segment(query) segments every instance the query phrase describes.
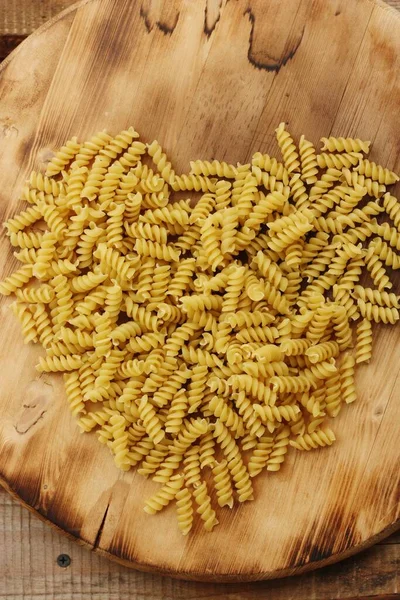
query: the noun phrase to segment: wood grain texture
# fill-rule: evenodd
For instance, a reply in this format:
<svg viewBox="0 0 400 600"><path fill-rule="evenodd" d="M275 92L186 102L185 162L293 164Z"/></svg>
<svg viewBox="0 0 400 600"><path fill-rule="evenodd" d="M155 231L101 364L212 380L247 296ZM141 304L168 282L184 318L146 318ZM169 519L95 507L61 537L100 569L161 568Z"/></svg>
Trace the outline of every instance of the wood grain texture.
<svg viewBox="0 0 400 600"><path fill-rule="evenodd" d="M2 5L2 9L0 13L0 35L28 35L48 20L55 16L68 7L72 6L75 0L8 0Z"/></svg>
<svg viewBox="0 0 400 600"><path fill-rule="evenodd" d="M296 577L255 583L219 584L180 581L154 574L137 572L111 562L83 548L54 531L21 507L4 492L0 491L0 573L8 576L0 578L0 600L110 600L263 600L267 599L280 600L339 600L347 600L357 598L378 600L398 598L399 586L400 547L396 544L390 544L390 538L368 550L339 564ZM56 560L60 553L67 553L71 558L71 566L65 569L58 566Z"/></svg>
<svg viewBox="0 0 400 600"><path fill-rule="evenodd" d="M400 166L399 86L393 74L399 72L400 20L395 12L369 0L286 0L239 0L165 1L87 0L23 44L4 66L0 81L0 153L1 219L18 210L18 189L31 169L42 164L50 151L76 132L83 138L104 127L114 131L134 123L147 139L158 138L182 170L193 156L245 161L256 150L275 152L273 129L279 121L286 120L296 137L305 131L314 142L331 132L374 140L374 156L394 169ZM119 474L106 450L91 436L80 436L67 410L60 379L46 376L37 377L33 368L39 351L24 346L6 301L2 301L1 309L0 477L14 494L44 518L96 550L132 566L188 578L246 580L293 574L337 560L365 547L398 526L400 513L397 429L400 413L397 384L400 350L398 328L380 329L373 363L359 374L360 401L337 419L338 445L310 456L292 456L282 473L256 481L257 501L222 515L220 527L211 535L196 529L194 536L183 540L177 530L172 509L157 517L147 517L142 510L143 500L157 488L133 473ZM4 236L0 239L4 276L16 266Z"/></svg>
<svg viewBox="0 0 400 600"><path fill-rule="evenodd" d="M29 35L40 26L63 10L71 6L76 0L4 0L0 5L0 62Z"/></svg>
<svg viewBox="0 0 400 600"><path fill-rule="evenodd" d="M30 34L41 25L61 11L74 4L77 0L7 0L6 10L0 11L0 62L25 39ZM383 0L389 5L400 11L400 0Z"/></svg>
<svg viewBox="0 0 400 600"><path fill-rule="evenodd" d="M20 36L29 35L44 23L65 9L73 5L77 0L6 0L0 12L0 36L13 35ZM391 6L400 10L400 0L384 0Z"/></svg>

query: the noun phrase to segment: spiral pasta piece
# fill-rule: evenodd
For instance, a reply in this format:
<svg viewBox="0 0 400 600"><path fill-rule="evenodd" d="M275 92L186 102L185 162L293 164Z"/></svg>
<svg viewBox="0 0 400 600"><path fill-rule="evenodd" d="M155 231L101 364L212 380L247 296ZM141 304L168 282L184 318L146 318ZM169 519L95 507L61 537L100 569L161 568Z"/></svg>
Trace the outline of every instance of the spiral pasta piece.
<svg viewBox="0 0 400 600"><path fill-rule="evenodd" d="M263 436L257 440L257 442L253 450L248 463L248 469L250 477L254 477L261 473L266 466L270 455L272 450L274 440L272 436Z"/></svg>
<svg viewBox="0 0 400 600"><path fill-rule="evenodd" d="M368 154L370 149L370 141L363 141L360 139L337 137L332 136L328 138L325 137L321 138L322 147L322 151L346 153L354 152Z"/></svg>
<svg viewBox="0 0 400 600"><path fill-rule="evenodd" d="M124 168L125 171L129 171L129 174L132 175L132 170L137 166L146 150L146 145L145 143L135 140L126 148L124 152L119 154L119 161Z"/></svg>
<svg viewBox="0 0 400 600"><path fill-rule="evenodd" d="M219 462L216 462L212 468L213 480L217 495L217 502L220 507L227 506L232 509L234 501L230 471L229 472L228 463L225 459Z"/></svg>
<svg viewBox="0 0 400 600"><path fill-rule="evenodd" d="M187 535L190 531L192 527L193 523L193 508L192 495L187 487L183 487L183 489L180 489L176 494L176 506L177 514L178 526L181 531L183 535Z"/></svg>
<svg viewBox="0 0 400 600"><path fill-rule="evenodd" d="M310 214L303 211L280 219L268 225L273 233L273 235L268 245L273 251L280 252L282 251L305 235L309 231L313 228L313 226L309 219Z"/></svg>
<svg viewBox="0 0 400 600"><path fill-rule="evenodd" d="M213 434L211 431L203 435L199 439L199 457L200 469L203 469L208 466L213 466L215 461L215 443Z"/></svg>
<svg viewBox="0 0 400 600"><path fill-rule="evenodd" d="M130 338L127 347L132 353L150 352L154 349L161 347L165 339L165 334L153 332L149 332L140 336L135 336Z"/></svg>
<svg viewBox="0 0 400 600"><path fill-rule="evenodd" d="M135 445L130 447L126 457L129 465L131 466L135 466L139 463L154 449L154 445L152 441L147 437L142 438ZM129 432L128 434L128 440L129 438Z"/></svg>
<svg viewBox="0 0 400 600"><path fill-rule="evenodd" d="M150 403L147 396L143 395L138 407L139 409L139 415L143 422L146 432L156 445L164 439L165 433L153 407Z"/></svg>
<svg viewBox="0 0 400 600"><path fill-rule="evenodd" d="M33 318L36 330L37 336L40 342L45 349L50 345L53 339L53 330L52 325L49 314L44 303L40 302L35 302L35 309L33 313Z"/></svg>
<svg viewBox="0 0 400 600"><path fill-rule="evenodd" d="M340 180L342 176L342 172L341 168L328 168L322 175L320 179L315 182L312 186L309 193L309 197L310 207L312 208L313 203L331 188L336 182Z"/></svg>
<svg viewBox="0 0 400 600"><path fill-rule="evenodd" d="M348 404L354 402L356 399L356 393L354 377L354 372L355 360L353 356L349 354L346 354L343 359L340 368L340 378L341 390L343 401Z"/></svg>
<svg viewBox="0 0 400 600"><path fill-rule="evenodd" d="M239 416L227 403L224 398L214 396L209 403L209 409L214 416L218 418L221 422L225 424L228 429L237 437L242 437L244 434L244 428L242 420Z"/></svg>
<svg viewBox="0 0 400 600"><path fill-rule="evenodd" d="M206 433L208 428L207 424L205 420L198 419L190 421L185 420L182 429L174 441L170 448L170 452L166 459L161 463L160 467L153 478L154 481L164 483L168 481L173 473L179 468L184 455L187 450L198 438Z"/></svg>
<svg viewBox="0 0 400 600"><path fill-rule="evenodd" d="M37 327L37 323L31 310L29 306L22 302L17 301L12 304L11 307L15 315L18 319L20 323L22 329L22 333L24 337L24 343L26 344L32 341L33 342L37 341L39 333Z"/></svg>
<svg viewBox="0 0 400 600"><path fill-rule="evenodd" d="M389 245L380 238L376 238L370 243L369 248L373 248L373 252L378 258L381 261L387 266L392 268L394 270L400 269L400 255L395 252Z"/></svg>
<svg viewBox="0 0 400 600"><path fill-rule="evenodd" d="M92 335L84 331L79 330L73 330L67 327L62 327L58 334L58 338L67 344L70 344L76 346L80 346L84 350L89 348L93 348L93 340Z"/></svg>
<svg viewBox="0 0 400 600"><path fill-rule="evenodd" d="M304 450L308 451L319 447L330 446L336 439L334 432L329 428L324 429L326 430L320 429L310 434L306 434L298 437L294 440L290 440L290 445L299 450Z"/></svg>
<svg viewBox="0 0 400 600"><path fill-rule="evenodd" d="M253 499L253 490L250 477L246 467L241 457L240 449L231 435L227 427L220 421L218 421L215 426L214 433L216 440L219 443L227 461L229 471L230 471L235 488L238 494L239 503Z"/></svg>
<svg viewBox="0 0 400 600"><path fill-rule="evenodd" d="M85 405L83 401L83 397L81 389L78 371L72 371L72 372L64 374L64 379L66 394L70 409L73 416L85 413Z"/></svg>
<svg viewBox="0 0 400 600"><path fill-rule="evenodd" d="M201 476L199 454L199 446L195 445L190 447L187 451L185 457L183 461L183 470L185 481L186 486L190 486L196 488L201 484Z"/></svg>
<svg viewBox="0 0 400 600"><path fill-rule="evenodd" d="M138 473L147 477L155 472L168 455L171 443L165 440L164 441L151 449L142 462L138 469ZM140 425L135 424L135 429L131 428L127 431L130 436L130 440L139 441L145 435L145 429Z"/></svg>
<svg viewBox="0 0 400 600"><path fill-rule="evenodd" d="M289 174L287 170L284 165L273 158L267 154L261 154L260 152L256 152L252 158L252 166L257 167L261 170L265 171L270 175L281 181L286 185L288 184Z"/></svg>
<svg viewBox="0 0 400 600"><path fill-rule="evenodd" d="M331 154L324 152L317 156L317 163L320 168L336 169L340 170L344 168L349 168L356 165L361 161L363 156L362 153L354 152L343 153L337 154Z"/></svg>
<svg viewBox="0 0 400 600"><path fill-rule="evenodd" d="M171 186L174 191L191 191L193 190L197 192L202 191L203 193L208 191L211 192L215 192L215 185L210 178L203 176L191 174L187 175L184 174L179 176L175 176L172 182L171 181Z"/></svg>
<svg viewBox="0 0 400 600"><path fill-rule="evenodd" d="M29 265L25 265L16 271L0 283L0 293L7 296L14 293L19 289L23 287L26 283L30 281L33 276L33 270L32 265L28 264Z"/></svg>
<svg viewBox="0 0 400 600"><path fill-rule="evenodd" d="M107 275L100 272L96 272L90 271L84 275L78 276L71 279L71 287L74 292L87 292L97 287L107 279Z"/></svg>
<svg viewBox="0 0 400 600"><path fill-rule="evenodd" d="M270 402L274 402L275 398L272 392L271 388L255 377L245 374L240 374L238 375L232 375L228 380L229 385L235 390L243 391L250 395L250 396L259 400L266 404Z"/></svg>
<svg viewBox="0 0 400 600"><path fill-rule="evenodd" d="M135 249L139 256L149 256L153 258L164 260L168 262L177 262L179 259L180 251L173 248L173 247L141 238L136 238Z"/></svg>
<svg viewBox="0 0 400 600"><path fill-rule="evenodd" d="M54 324L53 329L55 333L59 331L62 326L73 316L74 303L72 297L72 292L67 277L63 275L58 275L50 282L54 288L56 299L55 298L56 305L51 312L52 319Z"/></svg>
<svg viewBox="0 0 400 600"><path fill-rule="evenodd" d="M191 172L196 175L213 176L217 176L221 178L234 178L237 173L237 168L233 165L231 165L223 161L222 162L215 160L211 162L207 161L202 161L199 160L190 162Z"/></svg>
<svg viewBox="0 0 400 600"><path fill-rule="evenodd" d="M303 180L309 185L313 184L317 181L318 167L316 156L315 146L302 135L300 139L299 146L299 150L301 166L301 176Z"/></svg>
<svg viewBox="0 0 400 600"><path fill-rule="evenodd" d="M255 327L250 327L242 329L236 334L236 338L239 342L244 343L272 343L279 338L280 334L277 327L264 327L259 326Z"/></svg>
<svg viewBox="0 0 400 600"><path fill-rule="evenodd" d="M278 421L280 424L283 420L288 421L295 421L297 417L300 412L300 407L296 404L290 404L279 406L266 406L255 403L253 406L256 413L260 418L263 423L267 423L269 421Z"/></svg>
<svg viewBox="0 0 400 600"><path fill-rule="evenodd" d="M314 364L322 362L339 355L340 349L338 342L334 341L328 341L313 346L306 349L305 354L308 358L310 362Z"/></svg>
<svg viewBox="0 0 400 600"><path fill-rule="evenodd" d="M48 271L52 260L55 254L56 250L56 244L57 238L55 234L51 232L47 232L43 234L40 246L37 253L36 257L36 261L32 269L32 274L38 279L43 279L47 278Z"/></svg>
<svg viewBox="0 0 400 600"><path fill-rule="evenodd" d="M110 278L114 278L120 281L127 280L131 280L135 274L138 263L137 259L126 258L121 255L118 251L107 247L106 243L99 243L94 255L99 261L101 271L108 274Z"/></svg>
<svg viewBox="0 0 400 600"><path fill-rule="evenodd" d="M253 204L256 200L257 188L257 181L252 173L248 173L243 183L243 185L237 199L236 208L239 220L242 224L251 212Z"/></svg>
<svg viewBox="0 0 400 600"><path fill-rule="evenodd" d="M133 140L139 137L139 135L132 126L128 130L124 130L119 133L115 138L111 139L108 144L99 150L99 154L106 156L112 160L114 160L128 148L132 144Z"/></svg>
<svg viewBox="0 0 400 600"><path fill-rule="evenodd" d="M112 280L112 285L107 288L104 307L111 319L116 322L119 315L123 297L123 293L121 287L116 281Z"/></svg>
<svg viewBox="0 0 400 600"><path fill-rule="evenodd" d="M171 404L172 401L176 398L176 394L183 388L191 375L192 371L183 365L169 377L167 381L153 394L153 403L160 407ZM188 404L188 399L186 399L186 404Z"/></svg>
<svg viewBox="0 0 400 600"><path fill-rule="evenodd" d="M206 482L204 481L194 490L193 495L195 500L198 506L197 511L201 518L204 522L204 527L207 531L211 531L218 523L215 512L211 506L211 499L208 493L207 486Z"/></svg>
<svg viewBox="0 0 400 600"><path fill-rule="evenodd" d="M237 229L239 226L239 217L237 213L237 209L234 207L226 208L223 213L222 225L221 238L221 251L223 255L235 252L235 240Z"/></svg>
<svg viewBox="0 0 400 600"><path fill-rule="evenodd" d="M12 218L8 219L3 226L7 229L7 233L10 235L12 233L17 233L30 226L40 219L42 215L42 213L39 206L32 206L25 210L21 212Z"/></svg>
<svg viewBox="0 0 400 600"><path fill-rule="evenodd" d="M399 181L399 176L395 173L386 168L383 168L382 166L368 160L364 159L365 160L360 160L359 164L356 168L356 170L360 175L364 175L374 181L378 181L380 184L391 185Z"/></svg>
<svg viewBox="0 0 400 600"><path fill-rule="evenodd" d="M30 232L19 231L17 232L11 232L9 235L11 245L16 247L18 246L23 249L40 248L43 236L43 234L34 231Z"/></svg>
<svg viewBox="0 0 400 600"><path fill-rule="evenodd" d="M378 323L380 322L393 324L399 320L400 316L399 310L396 308L392 308L384 307L368 302L363 301L365 300L358 299L357 304L360 311L361 317L374 322Z"/></svg>
<svg viewBox="0 0 400 600"><path fill-rule="evenodd" d="M390 308L399 308L399 300L396 294L365 287L357 284L354 288L354 294L356 298L359 298L364 301L368 301L377 305Z"/></svg>
<svg viewBox="0 0 400 600"><path fill-rule="evenodd" d="M160 489L156 494L146 501L144 509L148 514L154 514L160 511L172 501L176 496L179 491L182 487L184 482L182 475L178 474L179 475L173 475L169 481L163 486Z"/></svg>
<svg viewBox="0 0 400 600"><path fill-rule="evenodd" d="M186 416L188 408L188 400L186 390L181 389L173 396L170 407L165 424L165 429L166 433L175 434L175 435L179 432L182 425L183 421Z"/></svg>
<svg viewBox="0 0 400 600"><path fill-rule="evenodd" d="M371 276L375 285L377 286L378 290L382 292L386 289L391 289L393 285L387 272L382 262L375 253L373 248L369 248L366 254L365 259L365 265Z"/></svg>
<svg viewBox="0 0 400 600"><path fill-rule="evenodd" d="M95 330L93 336L93 342L97 356L103 356L107 355L110 351L112 346L112 341L111 337L112 333L112 320L106 311L105 313L96 315L96 323Z"/></svg>
<svg viewBox="0 0 400 600"><path fill-rule="evenodd" d="M318 417L323 414L324 414L321 409L321 404L317 394L311 394L308 392L306 392L301 395L300 401L301 405L305 408L307 412L311 414L314 418Z"/></svg>
<svg viewBox="0 0 400 600"><path fill-rule="evenodd" d="M168 160L167 155L163 151L161 146L155 139L152 143L147 146L147 150L158 170L161 176L165 181L170 182L174 180L175 174L171 164Z"/></svg>
<svg viewBox="0 0 400 600"><path fill-rule="evenodd" d="M66 143L54 156L50 161L47 166L45 174L46 177L52 177L60 173L65 168L67 164L73 160L80 150L81 146L78 142L76 137L74 137L69 140Z"/></svg>
<svg viewBox="0 0 400 600"><path fill-rule="evenodd" d="M275 376L271 377L270 382L273 390L277 392L284 393L290 393L288 392L297 393L307 391L312 387L314 383L312 378L308 377L305 375L300 375L296 376Z"/></svg>
<svg viewBox="0 0 400 600"><path fill-rule="evenodd" d="M58 356L49 357L51 356L43 357L39 357L39 363L36 368L40 372L47 372L70 371L74 371L78 369L81 365L81 359L79 355L64 355L57 357Z"/></svg>
<svg viewBox="0 0 400 600"><path fill-rule="evenodd" d="M256 265L261 275L276 288L278 288L281 292L285 292L288 284L288 280L285 276L280 267L267 256L263 252L259 251L256 256L253 260L252 265Z"/></svg>
<svg viewBox="0 0 400 600"><path fill-rule="evenodd" d="M251 230L258 230L262 223L266 222L269 216L275 211L280 211L287 200L287 196L281 192L277 191L274 191L263 197L253 206L251 206L249 211L246 216L247 216L244 226Z"/></svg>
<svg viewBox="0 0 400 600"><path fill-rule="evenodd" d="M128 359L121 363L116 372L116 377L123 379L127 379L133 377L141 375L144 371L144 361L137 359Z"/></svg>
<svg viewBox="0 0 400 600"><path fill-rule="evenodd" d="M105 392L108 396L108 390L111 384L111 382L124 358L124 352L118 349L112 349L99 368L95 383L96 388L93 395L89 392L86 398L93 400L97 399L101 401L95 393L100 391L100 396L103 397Z"/></svg>
<svg viewBox="0 0 400 600"><path fill-rule="evenodd" d="M370 320L363 318L357 325L357 333L356 352L355 359L357 364L370 361L372 357L372 325Z"/></svg>
<svg viewBox="0 0 400 600"><path fill-rule="evenodd" d="M272 315L268 313L259 311L240 310L234 313L226 315L226 320L232 328L236 328L240 329L244 327L264 327L270 325L274 319Z"/></svg>
<svg viewBox="0 0 400 600"><path fill-rule="evenodd" d="M118 204L114 202L111 202L109 207L107 223L106 236L106 242L109 247L119 247L122 241L123 235L123 218L125 207L123 204Z"/></svg>
<svg viewBox="0 0 400 600"><path fill-rule="evenodd" d="M282 429L278 430L274 438L274 442L272 447L271 452L268 458L266 468L268 471L272 471L276 472L280 469L284 460L288 450L290 430L286 425Z"/></svg>
<svg viewBox="0 0 400 600"><path fill-rule="evenodd" d="M298 171L300 167L299 156L297 152L296 147L291 136L285 129L285 123L281 123L276 130L276 135L278 144L281 150L285 166L289 174L295 171Z"/></svg>

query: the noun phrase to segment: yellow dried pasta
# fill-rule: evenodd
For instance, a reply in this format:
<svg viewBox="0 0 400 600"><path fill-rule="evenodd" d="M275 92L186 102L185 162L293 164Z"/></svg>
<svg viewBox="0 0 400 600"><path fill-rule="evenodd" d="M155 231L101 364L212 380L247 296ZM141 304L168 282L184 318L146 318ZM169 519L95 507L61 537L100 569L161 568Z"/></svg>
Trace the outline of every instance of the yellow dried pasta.
<svg viewBox="0 0 400 600"><path fill-rule="evenodd" d="M282 157L256 152L248 165L195 159L186 173L177 173L157 140L145 145L133 127L113 137L103 132L83 144L74 137L55 154L45 174L33 172L22 193L31 206L5 223L6 233L22 266L0 283L0 294L17 296L12 307L27 342L41 342L45 352L37 367L40 372L64 372L67 402L82 431L96 431L99 439L112 453L117 467L124 471L137 466L140 474L162 484L160 490L144 504L146 513L154 514L175 501L179 528L185 536L199 517L210 532L218 522L210 488L214 486L219 509L254 499L252 479L261 473L279 471L292 448L302 451L331 445L337 439L328 421L356 399L355 368L372 358L372 322L395 323L400 318L399 303L388 268L400 269L400 202L386 188L398 180L396 173L364 158L371 144L358 138L327 137L318 155L312 142L301 136L298 146L282 122L275 132ZM363 286L363 273L368 272L374 287ZM39 229L37 223L42 217L48 230ZM196 205L192 193L201 194ZM177 201L175 193L186 195Z"/></svg>

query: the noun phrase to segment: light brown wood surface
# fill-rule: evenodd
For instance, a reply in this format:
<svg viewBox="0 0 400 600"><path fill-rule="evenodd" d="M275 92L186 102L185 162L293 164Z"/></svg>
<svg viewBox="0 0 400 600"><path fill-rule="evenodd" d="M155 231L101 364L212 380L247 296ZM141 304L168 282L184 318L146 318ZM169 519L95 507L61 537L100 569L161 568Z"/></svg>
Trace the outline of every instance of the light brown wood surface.
<svg viewBox="0 0 400 600"><path fill-rule="evenodd" d="M71 6L76 0L1 0L0 5L0 61L6 57L19 43L40 26L63 10Z"/></svg>
<svg viewBox="0 0 400 600"><path fill-rule="evenodd" d="M396 541L400 541L400 536L388 538L377 545L340 563L302 575L283 579L251 583L224 584L181 581L151 573L143 573L127 568L91 552L56 532L20 506L0 489L0 600L269 600L346 600L358 598L362 600L394 600L398 598L400 557ZM64 568L57 566L57 558L62 552L71 558L71 566Z"/></svg>
<svg viewBox="0 0 400 600"><path fill-rule="evenodd" d="M284 3L272 0L145 2L141 5L127 0L88 0L30 38L3 67L0 82L0 186L2 219L18 209L18 190L30 170L44 162L48 152L74 133L83 138L104 127L114 131L134 123L147 140L157 136L182 170L193 156L245 161L255 150L274 151L273 130L278 122L285 119L296 136L304 132L315 141L331 132L374 140L374 156L392 168L399 168L398 75L400 42L400 19L396 12L370 0L288 0ZM238 580L288 575L335 561L361 549L399 525L399 447L397 436L400 408L397 386L400 351L398 328L380 329L373 363L359 374L360 400L337 419L338 444L333 448L310 455L292 456L281 473L256 481L257 501L221 515L221 526L211 535L198 529L187 540L178 534L172 509L154 518L142 512L143 500L157 488L133 473L119 474L106 450L91 436L81 436L68 412L60 380L51 376L37 377L33 367L40 351L24 346L6 300L1 303L0 477L9 490L44 518L96 550L132 566L188 578ZM4 277L16 266L3 235L0 247Z"/></svg>
<svg viewBox="0 0 400 600"><path fill-rule="evenodd" d="M61 11L73 5L77 0L4 0L0 14L0 36L12 35L21 36L30 34L41 25L51 18L55 16ZM396 9L400 10L400 0L385 0L386 3Z"/></svg>

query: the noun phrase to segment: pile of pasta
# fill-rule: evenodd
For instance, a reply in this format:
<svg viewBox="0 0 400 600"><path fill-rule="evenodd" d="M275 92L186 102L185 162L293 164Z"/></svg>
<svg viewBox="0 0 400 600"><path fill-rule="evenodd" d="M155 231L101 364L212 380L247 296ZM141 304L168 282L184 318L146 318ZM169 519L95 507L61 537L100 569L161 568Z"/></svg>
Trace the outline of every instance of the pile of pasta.
<svg viewBox="0 0 400 600"><path fill-rule="evenodd" d="M249 164L194 160L187 174L178 175L158 142L142 143L133 127L113 137L103 131L82 144L73 137L50 160L45 175L33 172L22 193L29 206L4 224L21 267L0 284L1 294L17 296L11 307L20 321L27 342L40 342L45 352L36 368L41 372L63 372L69 406L83 432L97 431L98 439L110 449L120 470L137 467L139 473L162 485L145 504L145 511L152 515L175 501L179 528L187 535L197 513L208 531L218 523L216 508L254 499L252 479L264 471L279 471L290 447L302 451L331 445L336 439L328 421L356 399L355 366L372 358L372 323L395 323L399 318L399 301L392 289L391 272L400 267L400 203L386 188L400 179L395 173L367 159L370 142L348 138L323 138L320 152L302 135L297 146L282 122L275 132L282 159L256 152Z"/></svg>

